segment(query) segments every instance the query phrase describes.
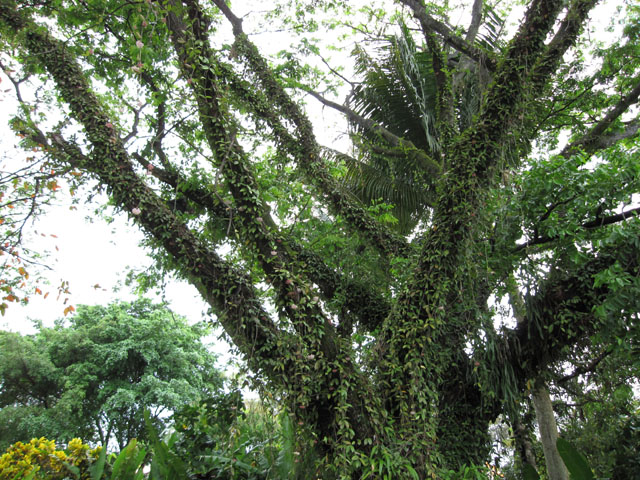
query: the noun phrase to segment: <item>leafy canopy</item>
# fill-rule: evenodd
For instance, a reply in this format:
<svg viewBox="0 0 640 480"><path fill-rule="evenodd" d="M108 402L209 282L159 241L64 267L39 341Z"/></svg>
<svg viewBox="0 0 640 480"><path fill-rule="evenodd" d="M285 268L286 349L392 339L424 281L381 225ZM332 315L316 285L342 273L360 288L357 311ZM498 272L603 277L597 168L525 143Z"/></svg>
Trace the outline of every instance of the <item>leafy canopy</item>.
<svg viewBox="0 0 640 480"><path fill-rule="evenodd" d="M113 438L121 449L133 438L146 439L146 431L142 410L148 409L155 424L163 426L172 411L207 397L222 388L222 376L215 367L216 358L202 342L209 329L201 325L190 326L185 319L174 314L164 306L139 299L132 303L119 302L106 306L79 306L77 314L66 320L59 320L52 329L40 325L37 334L24 336L10 332L0 332L0 380L2 387L0 398L0 415L2 419L1 442L5 446L18 440L25 441L43 436L63 441L79 436L107 447Z"/></svg>

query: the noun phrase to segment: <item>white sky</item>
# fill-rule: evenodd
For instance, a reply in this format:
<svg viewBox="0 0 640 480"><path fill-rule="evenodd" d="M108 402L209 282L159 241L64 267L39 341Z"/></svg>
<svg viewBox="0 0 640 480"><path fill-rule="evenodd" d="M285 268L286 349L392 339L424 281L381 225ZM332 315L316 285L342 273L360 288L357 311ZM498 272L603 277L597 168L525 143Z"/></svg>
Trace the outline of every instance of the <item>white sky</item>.
<svg viewBox="0 0 640 480"><path fill-rule="evenodd" d="M100 218L90 223L84 218L93 215L93 208L79 206L77 211L69 211L69 200L62 198L60 204L49 209L47 214L38 218L29 230L46 233L46 237L27 239L30 246L35 243L52 252L44 261L53 270L42 270L51 285L39 286L44 292L50 291L48 299L33 294L27 306L11 304L4 317L0 317L0 323L14 330L26 332L30 324L28 317L37 318L48 324L63 315L65 295L56 301L57 287L64 279L70 282L69 304L105 304L117 299L130 300L136 298L124 284L127 267L140 268L150 264L145 252L138 245L143 235L122 216L117 216L110 226ZM193 321L201 320L204 306L195 289L188 284L172 282L166 294L173 310ZM54 234L58 238L52 238L49 234ZM123 287L116 292L118 286Z"/></svg>
<svg viewBox="0 0 640 480"><path fill-rule="evenodd" d="M31 319L42 321L45 326L51 326L56 319L63 318L66 305L104 305L117 300L133 301L137 296L124 284L128 269L139 270L151 264L146 252L138 246L143 237L141 231L123 215L114 215L114 221L109 225L101 218L96 218L95 209L99 204L76 204L71 211L72 198L65 189L60 189L52 205L45 210L45 214L37 217L25 227L25 245L39 253L50 252L41 262L51 269L28 267L33 276L37 270L44 280L36 284L44 293L50 292L46 300L43 295L31 295L27 306L12 302L0 320L0 328L26 334L35 332ZM19 162L23 155L21 149L16 147L17 138L6 125L16 110L16 104L10 83L0 70L0 170L11 169L11 162ZM191 324L206 319L207 306L193 286L184 282L171 281L167 286L162 297L150 293L145 296L159 302L165 299L173 311L187 318ZM63 280L69 282L70 295L61 295L58 299L58 287ZM225 353L229 348L223 342L214 349L219 353Z"/></svg>

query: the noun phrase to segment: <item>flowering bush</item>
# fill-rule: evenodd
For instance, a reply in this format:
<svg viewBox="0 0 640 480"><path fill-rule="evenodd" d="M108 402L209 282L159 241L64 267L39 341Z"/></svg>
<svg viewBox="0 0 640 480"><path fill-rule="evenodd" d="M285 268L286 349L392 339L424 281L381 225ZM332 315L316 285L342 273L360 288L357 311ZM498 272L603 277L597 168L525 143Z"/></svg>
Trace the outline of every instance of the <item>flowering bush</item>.
<svg viewBox="0 0 640 480"><path fill-rule="evenodd" d="M8 448L6 453L0 457L0 480L10 480L23 478L34 472L33 479L61 480L67 478L89 479L89 467L95 462L99 455L102 447L92 448L76 438L70 441L66 450L56 450L55 442L43 437L39 439L33 439L28 443L17 442Z"/></svg>

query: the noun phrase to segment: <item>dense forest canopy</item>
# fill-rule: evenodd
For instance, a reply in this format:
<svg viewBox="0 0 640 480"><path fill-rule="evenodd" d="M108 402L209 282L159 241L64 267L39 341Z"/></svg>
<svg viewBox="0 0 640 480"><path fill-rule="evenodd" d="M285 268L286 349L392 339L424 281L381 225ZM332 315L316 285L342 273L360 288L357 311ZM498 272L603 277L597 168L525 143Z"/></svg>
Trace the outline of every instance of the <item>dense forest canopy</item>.
<svg viewBox="0 0 640 480"><path fill-rule="evenodd" d="M640 8L632 2L534 0L523 5L477 0L454 6L410 0L386 1L359 7L344 1L273 1L260 4L219 0L84 0L80 2L0 0L1 67L20 106L10 126L30 155L27 164L2 178L3 308L22 296L31 252L21 241L26 218L40 214L49 197L65 185L89 198L97 190L141 228L156 266L138 277L145 287L172 273L190 281L212 307L213 318L246 362L254 388L276 399L294 415L298 437L314 442L324 477L436 478L465 464L483 464L491 453L490 425L499 419L514 431L520 465L536 465L530 439L534 410L540 430L558 436L549 392L563 400L558 418L567 429L588 411L606 424L610 414L621 420L606 433L613 449L639 406L630 385L638 377L639 189ZM327 128L317 106L344 116L347 136L326 146ZM564 478L554 442L542 442L549 477ZM596 16L612 19L606 42L592 37ZM608 474L629 467L624 455L609 455ZM264 30L287 33L282 51L275 47ZM615 412L595 408L614 397Z"/></svg>

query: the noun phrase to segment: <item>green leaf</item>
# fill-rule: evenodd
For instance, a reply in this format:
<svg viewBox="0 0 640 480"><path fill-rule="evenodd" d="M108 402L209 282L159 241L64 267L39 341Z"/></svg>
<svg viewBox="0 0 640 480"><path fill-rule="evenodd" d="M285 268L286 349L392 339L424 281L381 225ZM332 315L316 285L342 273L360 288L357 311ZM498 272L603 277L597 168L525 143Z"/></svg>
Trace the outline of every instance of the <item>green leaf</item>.
<svg viewBox="0 0 640 480"><path fill-rule="evenodd" d="M524 480L539 480L540 478L538 474L531 464L525 463L522 469L523 479Z"/></svg>
<svg viewBox="0 0 640 480"><path fill-rule="evenodd" d="M567 441L559 437L556 445L559 453L563 460L571 476L572 480L591 480L596 479L585 458Z"/></svg>
<svg viewBox="0 0 640 480"><path fill-rule="evenodd" d="M142 478L143 474L142 467L143 462L146 455L146 450L143 448L138 446L136 439L132 439L126 447L120 453L116 459L113 466L111 480L126 480Z"/></svg>
<svg viewBox="0 0 640 480"><path fill-rule="evenodd" d="M100 480L103 473L106 460L106 448L103 447L96 462L89 468L89 473L92 480Z"/></svg>

